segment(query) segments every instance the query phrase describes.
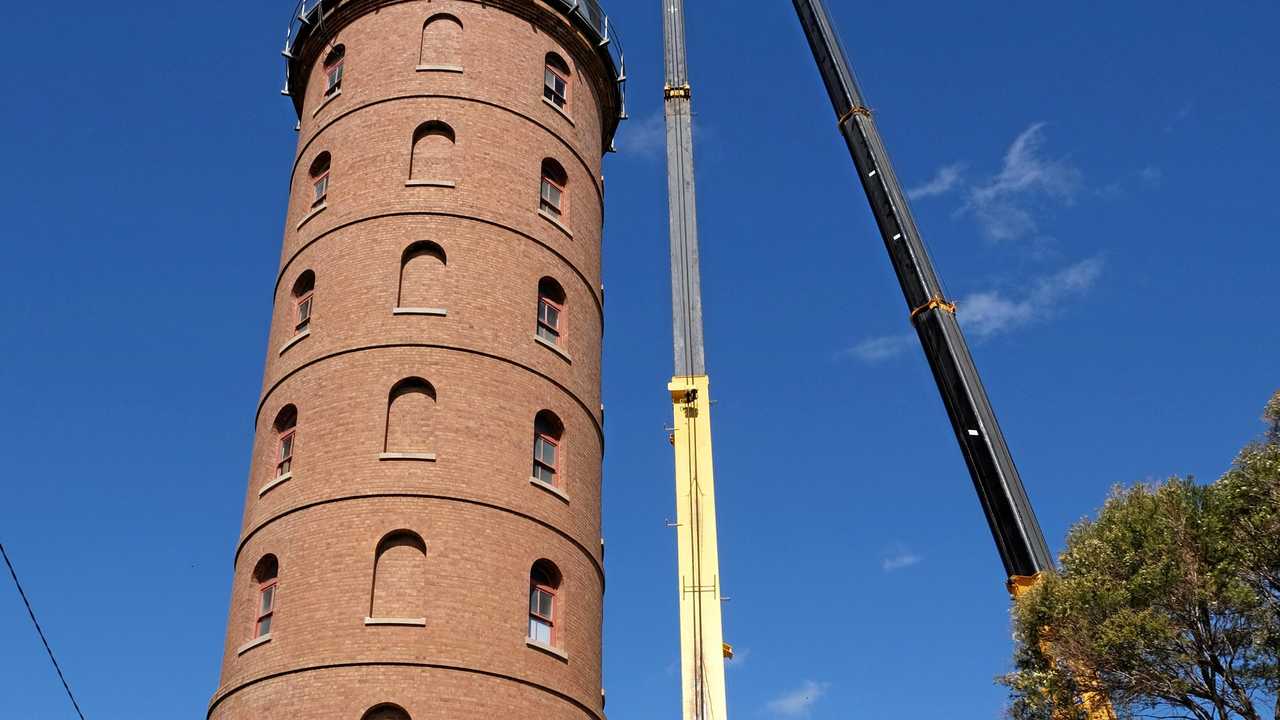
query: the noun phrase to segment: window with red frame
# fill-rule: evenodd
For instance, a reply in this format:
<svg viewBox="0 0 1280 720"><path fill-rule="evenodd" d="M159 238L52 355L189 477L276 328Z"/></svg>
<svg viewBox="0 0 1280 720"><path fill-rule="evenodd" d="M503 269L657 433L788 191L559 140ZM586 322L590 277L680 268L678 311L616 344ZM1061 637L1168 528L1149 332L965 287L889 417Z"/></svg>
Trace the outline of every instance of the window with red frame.
<svg viewBox="0 0 1280 720"><path fill-rule="evenodd" d="M559 640L556 624L558 611L557 596L561 580L559 571L549 561L541 560L533 565L530 576L529 631L529 641L548 646L554 646Z"/></svg>
<svg viewBox="0 0 1280 720"><path fill-rule="evenodd" d="M324 70L326 77L326 84L325 95L330 97L340 89L344 72L345 56L345 45L337 45L331 51L326 58L324 65Z"/></svg>
<svg viewBox="0 0 1280 720"><path fill-rule="evenodd" d="M316 279L313 271L307 270L302 273L295 282L292 292L296 307L295 322L295 332L300 333L308 331L311 322L314 305L314 296Z"/></svg>
<svg viewBox="0 0 1280 720"><path fill-rule="evenodd" d="M537 321L536 330L537 336L550 343L558 345L564 335L565 323L566 296L562 287L554 280L550 278L544 278L539 282Z"/></svg>
<svg viewBox="0 0 1280 720"><path fill-rule="evenodd" d="M553 159L545 159L542 164L542 170L540 200L540 209L557 219L563 218L567 211L567 202L566 191L568 180L567 174L562 166Z"/></svg>
<svg viewBox="0 0 1280 720"><path fill-rule="evenodd" d="M568 104L570 71L566 62L558 55L554 53L548 53L546 57L544 76L544 98L561 110L565 110Z"/></svg>
<svg viewBox="0 0 1280 720"><path fill-rule="evenodd" d="M276 467L276 477L282 477L291 474L296 442L297 410L293 405L289 405L281 410L274 425L277 438Z"/></svg>
<svg viewBox="0 0 1280 720"><path fill-rule="evenodd" d="M253 638L259 638L271 634L274 614L276 610L278 587L278 562L274 555L266 555L259 562L255 569L253 578L257 588L256 609L254 617L254 625Z"/></svg>
<svg viewBox="0 0 1280 720"><path fill-rule="evenodd" d="M326 200L330 182L331 157L328 152L323 152L313 162L309 173L312 181L314 194L313 207L317 207L323 204Z"/></svg>
<svg viewBox="0 0 1280 720"><path fill-rule="evenodd" d="M563 434L563 425L553 413L544 410L537 415L535 419L533 474L534 479L552 486L558 485L560 475L561 445Z"/></svg>

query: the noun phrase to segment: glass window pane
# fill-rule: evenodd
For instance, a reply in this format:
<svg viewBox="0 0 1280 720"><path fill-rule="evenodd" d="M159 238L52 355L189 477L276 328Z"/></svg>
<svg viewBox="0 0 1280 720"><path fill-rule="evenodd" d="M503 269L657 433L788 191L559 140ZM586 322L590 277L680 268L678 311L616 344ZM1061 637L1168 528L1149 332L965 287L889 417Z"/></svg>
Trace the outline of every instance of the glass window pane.
<svg viewBox="0 0 1280 720"><path fill-rule="evenodd" d="M264 614L269 612L273 609L274 601L275 587L271 586L263 590L261 594L261 605L260 614Z"/></svg>
<svg viewBox="0 0 1280 720"><path fill-rule="evenodd" d="M272 616L266 616L259 621L258 626L258 637L269 634L271 631L271 626Z"/></svg>
<svg viewBox="0 0 1280 720"><path fill-rule="evenodd" d="M545 618L552 618L552 610L553 598L550 594L543 592L539 592L539 615Z"/></svg>
<svg viewBox="0 0 1280 720"><path fill-rule="evenodd" d="M529 634L530 638L536 642L546 645L550 645L551 641L551 627L545 623L536 619L531 619Z"/></svg>

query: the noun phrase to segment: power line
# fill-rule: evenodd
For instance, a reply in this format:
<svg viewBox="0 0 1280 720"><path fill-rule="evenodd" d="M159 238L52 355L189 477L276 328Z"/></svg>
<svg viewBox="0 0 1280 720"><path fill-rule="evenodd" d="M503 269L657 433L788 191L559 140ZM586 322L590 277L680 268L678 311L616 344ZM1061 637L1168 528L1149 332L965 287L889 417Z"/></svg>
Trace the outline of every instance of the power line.
<svg viewBox="0 0 1280 720"><path fill-rule="evenodd" d="M0 544L0 552L24 604L31 620L48 654L50 660L80 720L86 720L57 661L21 584L18 578L16 571L5 550L3 544Z"/></svg>

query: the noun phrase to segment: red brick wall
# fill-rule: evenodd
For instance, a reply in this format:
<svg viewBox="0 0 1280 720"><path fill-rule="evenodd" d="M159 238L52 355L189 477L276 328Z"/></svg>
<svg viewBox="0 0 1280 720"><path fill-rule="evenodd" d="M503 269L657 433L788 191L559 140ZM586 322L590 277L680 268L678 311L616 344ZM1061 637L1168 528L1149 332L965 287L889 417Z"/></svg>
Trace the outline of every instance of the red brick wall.
<svg viewBox="0 0 1280 720"><path fill-rule="evenodd" d="M599 169L610 122L599 89L609 83L590 43L558 12L536 2L433 0L363 2L368 11L344 19L340 4L329 41L346 47L342 93L326 101L320 62L309 69L264 381L229 618L222 680L209 714L218 720L256 719L282 710L313 720L359 720L372 706L394 702L415 719L602 718L600 670L603 574L600 534L600 469L603 449L600 405L602 180ZM558 611L559 655L527 646L529 570L539 558L553 561L563 575ZM387 447L388 395L399 380L421 376L435 389L427 443ZM378 581L379 604L400 588L426 587L420 598L388 601L387 607L421 609L427 626L369 626L378 544L391 532L417 533L426 545L425 561L412 548L395 548L384 558L391 574ZM424 239L439 244L448 264L432 267L427 296L446 316L395 315L404 249ZM415 129L428 120L446 122L457 136L450 161L452 187L408 187ZM546 408L563 420L561 496L530 483L534 416ZM464 25L456 55L463 72L417 71L424 21L439 12L455 15ZM538 280L555 278L566 289L566 332L558 353L534 341ZM240 651L252 637L258 599L252 568L268 552L280 559L278 595L270 642ZM550 156L569 173L567 232L537 214L541 161ZM548 51L560 54L574 67L570 120L542 100L543 60ZM274 486L277 443L273 420L287 403L299 408L292 478ZM307 269L317 275L309 336L297 341L294 282ZM332 154L330 189L323 210L315 214L309 167L322 151ZM412 459L388 459L386 450L412 450ZM312 46L306 57L323 59L324 49Z"/></svg>

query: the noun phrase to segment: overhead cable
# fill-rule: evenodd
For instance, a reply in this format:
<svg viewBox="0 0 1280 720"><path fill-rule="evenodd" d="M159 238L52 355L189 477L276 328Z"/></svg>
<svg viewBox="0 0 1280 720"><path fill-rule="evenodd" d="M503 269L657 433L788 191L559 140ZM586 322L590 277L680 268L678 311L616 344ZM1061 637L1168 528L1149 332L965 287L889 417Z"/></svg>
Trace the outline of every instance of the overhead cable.
<svg viewBox="0 0 1280 720"><path fill-rule="evenodd" d="M56 659L44 632L37 619L33 609L21 584L15 569L2 543L0 545L0 552L22 600L32 623L44 647L62 685L80 720L85 720L84 715L71 689L59 664Z"/></svg>

